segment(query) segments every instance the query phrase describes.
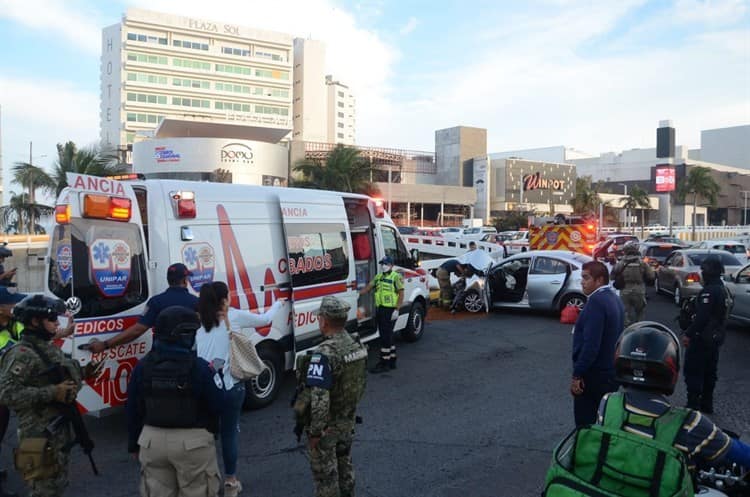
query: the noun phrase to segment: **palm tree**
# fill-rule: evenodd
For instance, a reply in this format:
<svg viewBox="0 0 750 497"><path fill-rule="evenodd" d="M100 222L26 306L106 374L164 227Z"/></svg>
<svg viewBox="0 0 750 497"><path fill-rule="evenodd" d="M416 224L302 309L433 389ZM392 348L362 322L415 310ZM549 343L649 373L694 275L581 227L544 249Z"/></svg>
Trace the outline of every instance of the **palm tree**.
<svg viewBox="0 0 750 497"><path fill-rule="evenodd" d="M680 202L684 204L687 195L693 194L692 233L692 240L695 241L697 199L699 195L713 207L716 203L720 187L713 178L709 168L699 166L691 168L688 174L680 183L677 189L677 196Z"/></svg>
<svg viewBox="0 0 750 497"><path fill-rule="evenodd" d="M592 187L592 179L590 175L576 178L576 192L574 197L570 202L575 214L591 214L596 216L598 211L599 206L602 202L599 196L598 188Z"/></svg>
<svg viewBox="0 0 750 497"><path fill-rule="evenodd" d="M329 154L324 163L317 159L305 159L299 162L293 169L302 174L302 179L294 181L294 186L298 187L340 191L345 192L373 194L379 190L369 181L372 167L366 159L360 155L360 150L353 147L347 147L339 143Z"/></svg>
<svg viewBox="0 0 750 497"><path fill-rule="evenodd" d="M35 219L39 218L34 216L38 211L39 204L36 203L36 191L39 189L50 190L54 185L53 180L45 170L32 164L25 162L16 162L12 169L13 177L12 182L19 184L28 190L26 196L14 196L17 202L26 202L27 205L23 206L19 204L16 205L17 212L23 211L27 216L18 218L20 230L28 233L32 233L36 224ZM25 229L22 221L26 221Z"/></svg>
<svg viewBox="0 0 750 497"><path fill-rule="evenodd" d="M632 211L640 209L641 213L641 238L644 238L644 211L651 207L648 193L644 190L636 185L630 189L630 194L621 201L621 206L629 211Z"/></svg>
<svg viewBox="0 0 750 497"><path fill-rule="evenodd" d="M29 193L13 194L8 205L0 207L0 219L6 233L13 232L23 232L25 227L25 232L30 234L35 233L44 233L44 229L38 224L34 222L34 219L40 219L42 216L51 214L54 211L52 207L32 202L29 198Z"/></svg>
<svg viewBox="0 0 750 497"><path fill-rule="evenodd" d="M95 146L78 149L74 142L69 141L64 144L57 144L58 158L53 166L53 171L51 175L54 185L50 190L57 196L67 186L67 172L97 176L109 176L122 174L128 171L128 166L120 162L116 153L109 149L101 149Z"/></svg>

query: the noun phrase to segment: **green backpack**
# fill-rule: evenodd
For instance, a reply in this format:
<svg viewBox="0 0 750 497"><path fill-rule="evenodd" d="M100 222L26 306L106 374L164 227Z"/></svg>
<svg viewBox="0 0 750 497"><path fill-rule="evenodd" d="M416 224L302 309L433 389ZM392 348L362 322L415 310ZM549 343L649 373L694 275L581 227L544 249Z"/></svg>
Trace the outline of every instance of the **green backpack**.
<svg viewBox="0 0 750 497"><path fill-rule="evenodd" d="M553 453L552 464L547 474L543 497L694 497L693 483L683 453L672 446L689 412L675 407L657 419L626 412L624 406L624 395L619 392L610 395L607 402L603 426L594 425L576 429L561 442ZM655 432L654 440L621 429L627 420L630 424L653 425Z"/></svg>

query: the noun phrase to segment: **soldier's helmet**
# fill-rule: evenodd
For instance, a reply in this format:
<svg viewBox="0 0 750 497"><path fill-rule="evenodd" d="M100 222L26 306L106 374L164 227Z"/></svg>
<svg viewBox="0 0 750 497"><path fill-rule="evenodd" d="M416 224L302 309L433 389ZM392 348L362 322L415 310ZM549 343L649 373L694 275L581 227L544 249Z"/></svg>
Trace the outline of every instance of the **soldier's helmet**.
<svg viewBox="0 0 750 497"><path fill-rule="evenodd" d="M66 306L62 300L41 294L34 294L26 297L16 304L12 311L14 319L26 325L30 325L33 318L38 318L54 320L60 315L65 314L66 310Z"/></svg>
<svg viewBox="0 0 750 497"><path fill-rule="evenodd" d="M633 241L626 243L623 248L623 253L626 255L638 255L639 253L639 246L637 242Z"/></svg>
<svg viewBox="0 0 750 497"><path fill-rule="evenodd" d="M194 344L196 331L202 326L196 312L182 306L170 306L161 311L157 317L154 326L154 337L159 340L184 346L191 349Z"/></svg>
<svg viewBox="0 0 750 497"><path fill-rule="evenodd" d="M12 251L5 246L7 244L3 243L5 244L0 245L0 258L4 258L11 257L12 255Z"/></svg>
<svg viewBox="0 0 750 497"><path fill-rule="evenodd" d="M624 330L617 343L615 354L615 374L618 382L641 388L658 391L670 395L674 392L680 369L680 347L678 339L674 332L666 326L656 322L645 321L635 323Z"/></svg>
<svg viewBox="0 0 750 497"><path fill-rule="evenodd" d="M715 254L709 254L703 261L701 264L701 269L704 274L704 278L720 277L724 273L725 269L723 264L719 256Z"/></svg>
<svg viewBox="0 0 750 497"><path fill-rule="evenodd" d="M326 296L322 299L318 314L336 320L346 319L351 306L343 300L333 296Z"/></svg>

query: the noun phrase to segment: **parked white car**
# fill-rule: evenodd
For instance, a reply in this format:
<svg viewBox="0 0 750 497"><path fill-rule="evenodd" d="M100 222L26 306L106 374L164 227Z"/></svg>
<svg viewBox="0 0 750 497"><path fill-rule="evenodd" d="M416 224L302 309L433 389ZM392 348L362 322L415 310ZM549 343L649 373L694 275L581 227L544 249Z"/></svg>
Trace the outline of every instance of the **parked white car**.
<svg viewBox="0 0 750 497"><path fill-rule="evenodd" d="M723 250L731 253L739 260L743 263L747 263L750 253L748 250L748 246L740 242L732 240L705 240L691 247L697 249L710 249Z"/></svg>
<svg viewBox="0 0 750 497"><path fill-rule="evenodd" d="M466 240L473 240L478 241L482 239L485 235L490 234L496 234L497 232L496 228L492 227L482 226L484 227L479 227L465 228L462 238Z"/></svg>

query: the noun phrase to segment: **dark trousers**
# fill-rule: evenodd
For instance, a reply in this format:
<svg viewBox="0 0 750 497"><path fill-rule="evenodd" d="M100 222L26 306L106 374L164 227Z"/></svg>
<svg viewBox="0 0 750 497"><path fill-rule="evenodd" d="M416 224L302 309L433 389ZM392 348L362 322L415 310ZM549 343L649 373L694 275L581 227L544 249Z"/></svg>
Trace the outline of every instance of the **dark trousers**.
<svg viewBox="0 0 750 497"><path fill-rule="evenodd" d="M700 341L700 337L696 337L691 342L690 346L686 349L684 366L683 371L687 388L688 394L694 396L712 399L714 390L718 377L717 373L719 356L719 346L714 344L707 345Z"/></svg>
<svg viewBox="0 0 750 497"><path fill-rule="evenodd" d="M379 331L381 346L380 355L381 361L396 360L396 349L393 340L393 331L394 321L391 320L392 315L395 308L382 307L378 307L376 313L377 322Z"/></svg>
<svg viewBox="0 0 750 497"><path fill-rule="evenodd" d="M577 427L594 424L597 422L597 414L599 405L603 396L607 393L616 391L618 387L614 380L591 377L584 377L584 390L582 394L574 397L574 413L575 423Z"/></svg>

